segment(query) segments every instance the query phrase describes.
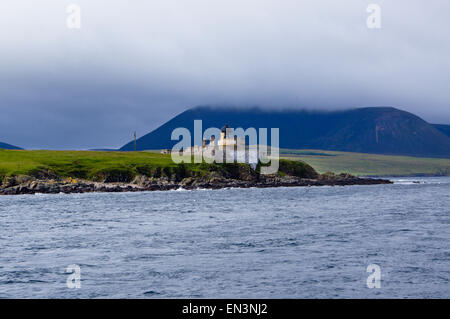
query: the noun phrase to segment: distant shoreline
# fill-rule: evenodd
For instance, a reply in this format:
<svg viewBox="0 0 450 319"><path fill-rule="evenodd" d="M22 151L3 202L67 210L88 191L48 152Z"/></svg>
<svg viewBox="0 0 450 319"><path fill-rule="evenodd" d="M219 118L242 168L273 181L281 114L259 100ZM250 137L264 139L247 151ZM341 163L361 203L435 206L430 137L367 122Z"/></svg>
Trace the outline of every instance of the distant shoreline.
<svg viewBox="0 0 450 319"><path fill-rule="evenodd" d="M379 178L383 179L396 178L408 178L427 177L450 177L450 174L411 174L409 175L364 175L363 177L371 178L375 178L375 179Z"/></svg>
<svg viewBox="0 0 450 319"><path fill-rule="evenodd" d="M345 172L356 176L375 177L400 177L404 176L413 177L427 177L450 176L450 159L444 158L430 158L405 156L359 153L335 151L306 149L304 150L280 150L280 157L292 160L299 160L309 164L313 167L320 173L331 171L336 173Z"/></svg>

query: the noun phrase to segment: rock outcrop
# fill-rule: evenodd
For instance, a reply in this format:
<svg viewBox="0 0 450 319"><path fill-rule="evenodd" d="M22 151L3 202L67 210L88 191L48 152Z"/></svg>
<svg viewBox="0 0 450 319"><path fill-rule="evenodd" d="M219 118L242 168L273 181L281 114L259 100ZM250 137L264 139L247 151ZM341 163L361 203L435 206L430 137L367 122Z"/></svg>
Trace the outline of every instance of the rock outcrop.
<svg viewBox="0 0 450 319"><path fill-rule="evenodd" d="M189 190L200 189L241 188L260 187L258 188L277 187L316 186L322 186L329 185L334 186L388 184L393 182L383 179L361 178L346 174L337 175L330 173L319 175L315 178L306 178L295 176L259 175L251 171L249 171L244 174L233 177L223 175L218 172L212 172L210 175L201 177L187 177L179 180L165 176L157 177L150 177L143 175L136 176L130 183L112 182L108 182L106 177L104 182L95 182L70 178L39 178L21 175L21 176L5 178L0 188L0 195L11 195L45 193L43 194L104 192L128 192L164 190L171 190L183 188Z"/></svg>

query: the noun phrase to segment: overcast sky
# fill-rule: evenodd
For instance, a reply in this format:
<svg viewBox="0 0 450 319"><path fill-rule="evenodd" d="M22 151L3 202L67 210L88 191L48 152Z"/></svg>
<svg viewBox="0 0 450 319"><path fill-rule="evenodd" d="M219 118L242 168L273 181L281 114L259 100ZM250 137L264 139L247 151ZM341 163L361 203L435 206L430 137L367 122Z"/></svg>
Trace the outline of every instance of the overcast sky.
<svg viewBox="0 0 450 319"><path fill-rule="evenodd" d="M415 113L430 122L450 123L450 0L341 0L292 0L161 0L157 1L93 0L66 1L62 0L1 0L0 6L0 141L28 148L81 149L121 146L130 140L135 129L142 136L184 110L197 105L221 105L333 109L367 106L393 106ZM366 7L373 2L381 6L381 29L368 29ZM67 5L77 3L81 9L81 29L67 29Z"/></svg>

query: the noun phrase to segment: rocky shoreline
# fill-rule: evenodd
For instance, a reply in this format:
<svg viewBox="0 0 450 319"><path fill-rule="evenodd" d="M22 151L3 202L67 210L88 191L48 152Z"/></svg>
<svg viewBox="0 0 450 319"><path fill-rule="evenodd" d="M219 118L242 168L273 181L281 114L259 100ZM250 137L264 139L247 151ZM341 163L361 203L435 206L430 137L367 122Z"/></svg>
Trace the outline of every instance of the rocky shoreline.
<svg viewBox="0 0 450 319"><path fill-rule="evenodd" d="M337 175L328 173L320 175L313 179L309 178L303 178L292 176L266 176L262 175L257 177L242 179L227 178L222 176L194 177L188 177L181 180L171 180L166 177L161 177L157 178L138 175L130 183L116 182L98 182L69 178L49 178L39 179L28 176L22 176L7 178L0 187L0 195L10 195L33 194L40 193L44 194L106 192L124 192L157 191L184 189L188 190L201 189L244 188L256 187L257 188L280 187L315 186L336 186L359 185L393 184L387 179L362 178L357 177L347 174L341 174Z"/></svg>

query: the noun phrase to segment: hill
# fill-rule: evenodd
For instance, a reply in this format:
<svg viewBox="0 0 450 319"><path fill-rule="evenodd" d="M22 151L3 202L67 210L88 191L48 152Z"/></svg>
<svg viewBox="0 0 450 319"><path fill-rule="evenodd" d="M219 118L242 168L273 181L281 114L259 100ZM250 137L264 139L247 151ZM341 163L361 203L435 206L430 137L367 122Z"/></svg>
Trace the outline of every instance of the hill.
<svg viewBox="0 0 450 319"><path fill-rule="evenodd" d="M280 130L280 147L292 149L316 149L376 154L401 155L450 158L450 138L442 132L422 119L415 115L392 107L373 107L336 111L325 112L298 110L264 110L256 108L249 109L198 107L186 111L173 118L155 130L137 140L137 149L142 150L172 148L176 141L170 141L171 133L176 127L185 127L193 132L193 121L197 119L203 119L203 129L210 127L221 127L226 123L235 128L240 127L271 128L277 126ZM133 150L135 144L131 142L123 146L120 150L125 151Z"/></svg>
<svg viewBox="0 0 450 319"><path fill-rule="evenodd" d="M0 149L14 149L18 150L22 148L15 146L5 143L0 142Z"/></svg>

